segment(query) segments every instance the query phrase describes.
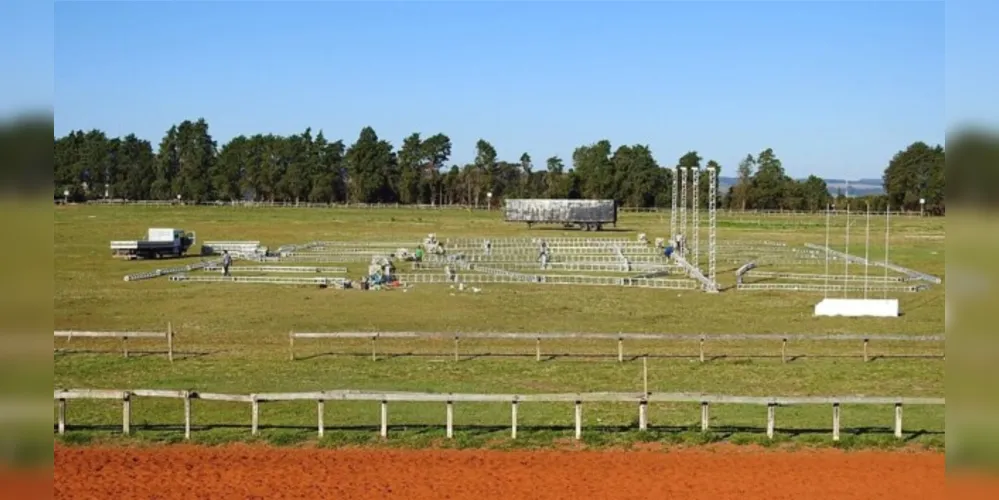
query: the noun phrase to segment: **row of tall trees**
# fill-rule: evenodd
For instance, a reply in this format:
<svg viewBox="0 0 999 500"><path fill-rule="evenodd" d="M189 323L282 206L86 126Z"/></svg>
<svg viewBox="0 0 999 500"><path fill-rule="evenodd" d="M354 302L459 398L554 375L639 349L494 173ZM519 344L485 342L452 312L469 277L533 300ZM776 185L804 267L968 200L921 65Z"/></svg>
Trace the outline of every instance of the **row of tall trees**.
<svg viewBox="0 0 999 500"><path fill-rule="evenodd" d="M207 122L200 118L171 127L154 150L152 143L134 136L110 137L100 130L75 131L54 140L54 185L56 198L68 191L72 199L116 198L200 201L237 200L343 203L463 204L484 206L490 197L494 201L509 197L580 198L612 198L624 205L637 207L670 206L674 167L715 168L720 179L722 166L692 150L667 166L659 165L648 145L622 145L615 148L606 139L576 148L568 166L558 155L545 159L543 168L537 168L531 156L524 152L516 162L500 159L494 146L484 139L477 140L473 162L461 165L451 163L452 142L445 133L426 136L416 133L404 138L398 149L367 126L350 145L309 130L289 136L265 135L237 136L220 147L210 134ZM832 200L824 180L814 176L798 181L788 176L773 149L766 149L755 155L749 155L738 165L736 182L725 192L719 192L719 206L743 209L819 210ZM928 189L941 189L939 196L929 198L942 205L942 173L937 177L935 150L918 142L892 160L884 174L893 206L908 203ZM704 172L698 185L700 205L708 206L709 176Z"/></svg>

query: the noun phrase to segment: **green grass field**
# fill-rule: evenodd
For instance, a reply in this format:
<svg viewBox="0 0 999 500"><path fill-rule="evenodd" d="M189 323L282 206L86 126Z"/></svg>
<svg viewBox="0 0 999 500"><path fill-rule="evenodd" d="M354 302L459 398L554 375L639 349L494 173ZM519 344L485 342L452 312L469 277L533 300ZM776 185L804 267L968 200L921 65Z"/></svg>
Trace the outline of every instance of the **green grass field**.
<svg viewBox="0 0 999 500"><path fill-rule="evenodd" d="M481 285L482 293L460 293L444 285L415 285L406 292L341 290L269 285L170 282L164 278L126 283L123 275L177 263L113 260L107 245L111 239L135 239L149 227L176 227L197 231L199 240L258 240L269 247L315 240L378 241L418 240L432 231L440 237L594 236L576 231L541 229L503 223L500 212L336 209L68 206L55 208L55 329L163 331L169 321L177 333L175 349L182 353L172 365L160 353L122 358L117 342L97 340L56 341L56 347L85 352L55 353L54 385L58 388L179 389L237 393L347 389L525 393L547 392L642 391L642 363L616 361L616 342L545 342L544 353L565 355L536 363L533 342L465 342L462 362L451 361L451 341L379 341L379 351L390 354L372 362L368 342L314 341L297 346L298 360L288 361L288 331L587 332L740 333L861 333L942 334L944 330L944 286L900 296L903 317L892 319L813 318L811 309L823 294L727 291L714 295L691 291L531 285ZM789 345L789 355L808 354L782 365L777 344L732 342L709 346L710 363L697 363L696 357L697 343L626 343L628 357L649 353L649 385L652 392L695 392L763 396L819 395L944 396L944 360L919 354L943 354L940 344L871 344L872 363L861 361L861 345L812 342ZM723 439L734 442L764 442L765 408L735 405L712 408L713 433L701 435L697 405L653 405L649 412L651 433L637 433L637 409L625 404L595 404L584 407L584 437L589 444L620 444L640 440L690 444ZM520 436L516 442L508 441L509 405L479 403L455 406L456 446L544 446L571 436L572 405L524 404L520 411ZM133 405L133 438L120 437L120 402L71 401L68 411L69 430L63 440L70 443L178 441L183 418L181 402L139 399ZM825 242L825 217L729 216L719 218L718 242L774 240L796 245ZM944 219L897 218L892 221L891 262L944 277ZM444 407L438 404L397 403L390 405L390 445L420 446L443 441ZM310 403L271 403L262 406L260 439L277 445L315 441L315 406ZM195 401L195 440L202 442L250 441L248 405ZM377 403L327 403L325 422L331 430L321 446L377 442ZM826 407L792 407L778 409L778 443L831 444L831 410ZM892 408L843 406L844 446L900 446L890 435ZM944 408L908 407L905 413L906 444L943 448ZM623 214L614 237L668 236L669 214ZM872 222L871 257L883 257L884 220ZM863 256L864 226L855 218L850 253ZM720 281L732 285L737 263L718 262ZM163 350L162 343L130 341L132 351ZM843 249L843 219L833 226L833 246ZM348 263L351 277L357 278L367 265ZM863 273L863 266L852 266L850 273Z"/></svg>

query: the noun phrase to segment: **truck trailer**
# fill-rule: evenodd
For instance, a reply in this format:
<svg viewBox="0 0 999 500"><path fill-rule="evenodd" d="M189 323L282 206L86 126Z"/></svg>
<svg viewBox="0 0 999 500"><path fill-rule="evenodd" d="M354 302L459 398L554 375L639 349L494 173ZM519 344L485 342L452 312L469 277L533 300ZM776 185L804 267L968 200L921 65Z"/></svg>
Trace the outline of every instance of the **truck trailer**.
<svg viewBox="0 0 999 500"><path fill-rule="evenodd" d="M196 240L195 233L173 228L148 228L146 239L138 240L123 240L111 241L110 246L113 256L130 260L141 258L146 259L176 257L181 257L194 245Z"/></svg>
<svg viewBox="0 0 999 500"><path fill-rule="evenodd" d="M507 199L505 203L504 212L505 222L525 222L530 227L534 224L562 224L566 227L578 227L586 231L600 231L606 223L616 225L618 208L616 200L552 199Z"/></svg>

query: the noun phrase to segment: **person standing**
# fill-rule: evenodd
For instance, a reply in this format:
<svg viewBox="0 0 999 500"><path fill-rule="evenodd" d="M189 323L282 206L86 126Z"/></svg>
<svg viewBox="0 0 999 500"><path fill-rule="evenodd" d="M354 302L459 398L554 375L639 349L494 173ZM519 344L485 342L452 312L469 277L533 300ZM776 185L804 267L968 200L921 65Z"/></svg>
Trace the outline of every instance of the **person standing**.
<svg viewBox="0 0 999 500"><path fill-rule="evenodd" d="M222 258L223 276L230 276L231 256L226 249L225 251L224 249Z"/></svg>

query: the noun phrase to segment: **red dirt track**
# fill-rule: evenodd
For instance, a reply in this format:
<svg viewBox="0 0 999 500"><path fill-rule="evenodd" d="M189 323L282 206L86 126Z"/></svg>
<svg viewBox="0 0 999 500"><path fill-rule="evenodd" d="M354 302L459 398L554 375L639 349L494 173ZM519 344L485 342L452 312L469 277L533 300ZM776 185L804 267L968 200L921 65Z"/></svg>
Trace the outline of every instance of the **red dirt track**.
<svg viewBox="0 0 999 500"><path fill-rule="evenodd" d="M153 498L162 499L331 498L482 499L493 498L568 499L609 498L681 499L698 498L718 500L755 498L778 499L945 499L944 454L934 453L856 451L770 451L733 447L668 451L542 451L422 450L418 451L359 449L339 450L273 448L243 445L215 447L173 446L143 448L85 448L55 446L54 498Z"/></svg>

